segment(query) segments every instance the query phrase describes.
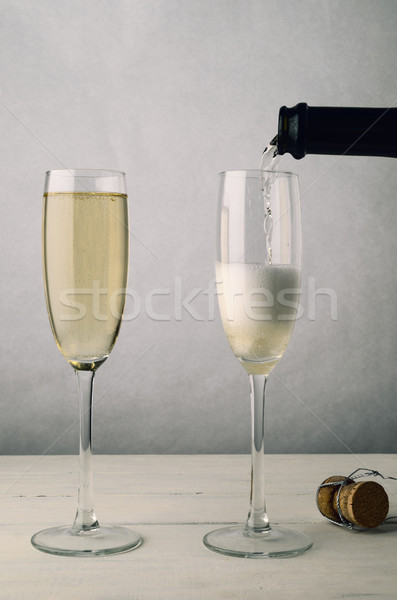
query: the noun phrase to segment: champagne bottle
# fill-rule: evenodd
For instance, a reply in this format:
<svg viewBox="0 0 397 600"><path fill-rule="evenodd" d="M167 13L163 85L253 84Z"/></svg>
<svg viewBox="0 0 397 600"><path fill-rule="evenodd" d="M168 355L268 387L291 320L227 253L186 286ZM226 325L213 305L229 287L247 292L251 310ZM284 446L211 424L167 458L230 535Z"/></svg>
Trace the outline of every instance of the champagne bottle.
<svg viewBox="0 0 397 600"><path fill-rule="evenodd" d="M312 107L303 102L291 108L284 106L280 108L277 140L273 139L272 144L277 144L278 154L290 153L295 159L301 159L307 154L345 155L397 157L397 108L364 108L342 107Z"/></svg>

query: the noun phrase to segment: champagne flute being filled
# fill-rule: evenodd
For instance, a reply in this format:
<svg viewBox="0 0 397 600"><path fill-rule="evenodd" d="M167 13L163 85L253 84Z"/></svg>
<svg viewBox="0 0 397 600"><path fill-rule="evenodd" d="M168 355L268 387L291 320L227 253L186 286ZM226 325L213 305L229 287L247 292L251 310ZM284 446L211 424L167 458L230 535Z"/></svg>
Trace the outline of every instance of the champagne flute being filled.
<svg viewBox="0 0 397 600"><path fill-rule="evenodd" d="M223 554L250 558L294 556L311 548L312 542L304 533L270 525L265 506L264 481L264 403L266 382L269 374L281 359L287 347L297 314L300 282L301 240L299 192L297 176L291 173L272 171L235 171L219 174L218 232L216 272L218 299L223 326L233 352L249 376L251 395L252 433L252 456L250 508L245 524L218 529L207 534L203 542L209 549Z"/></svg>

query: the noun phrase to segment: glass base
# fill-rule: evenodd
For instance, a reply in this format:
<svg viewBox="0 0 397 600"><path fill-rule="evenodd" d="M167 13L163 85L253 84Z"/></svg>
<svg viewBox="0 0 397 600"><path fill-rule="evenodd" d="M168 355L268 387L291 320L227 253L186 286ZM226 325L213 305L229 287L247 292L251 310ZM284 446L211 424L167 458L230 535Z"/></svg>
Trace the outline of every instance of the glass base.
<svg viewBox="0 0 397 600"><path fill-rule="evenodd" d="M125 527L117 526L100 526L94 529L88 530L76 530L71 527L65 526L63 527L56 527L43 530L35 534L31 539L32 545L39 550L48 553L57 555L86 557L116 554L129 551L137 547L142 543L142 539L138 533Z"/></svg>
<svg viewBox="0 0 397 600"><path fill-rule="evenodd" d="M278 526L272 526L268 531L257 533L246 529L245 525L239 525L218 529L206 534L203 540L204 545L211 550L225 555L249 558L279 558L296 556L310 549L313 543L309 537L300 532L283 528Z"/></svg>

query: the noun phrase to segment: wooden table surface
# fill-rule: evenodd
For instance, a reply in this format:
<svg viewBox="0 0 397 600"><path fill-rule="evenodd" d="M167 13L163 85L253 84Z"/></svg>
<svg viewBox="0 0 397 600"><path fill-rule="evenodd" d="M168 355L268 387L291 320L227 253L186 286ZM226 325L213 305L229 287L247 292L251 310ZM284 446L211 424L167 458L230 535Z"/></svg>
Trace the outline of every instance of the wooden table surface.
<svg viewBox="0 0 397 600"><path fill-rule="evenodd" d="M359 467L374 468L386 475L397 475L397 455L268 455L266 459L267 507L271 522L289 525L310 535L314 542L313 548L301 556L285 559L246 559L222 556L207 550L202 543L202 537L208 531L225 523L236 523L245 520L248 508L250 457L241 455L154 456L94 456L95 509L100 522L125 524L139 531L145 539L143 545L134 551L114 556L91 558L58 557L38 552L29 544L32 534L46 527L71 524L75 515L78 460L77 456L0 456L0 486L1 506L0 529L0 599L36 600L194 600L209 599L213 600L354 599L396 600L397 596L397 525L383 526L372 531L352 532L333 525L323 519L315 506L315 491L323 479L332 474L346 475ZM397 482L383 482L389 494L392 509L397 513Z"/></svg>

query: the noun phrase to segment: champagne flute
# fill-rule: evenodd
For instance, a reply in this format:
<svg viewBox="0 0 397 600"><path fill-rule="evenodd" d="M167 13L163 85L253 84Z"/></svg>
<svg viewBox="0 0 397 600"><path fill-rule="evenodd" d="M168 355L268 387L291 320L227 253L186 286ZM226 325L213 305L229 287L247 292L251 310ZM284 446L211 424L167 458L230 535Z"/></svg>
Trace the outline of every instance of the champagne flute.
<svg viewBox="0 0 397 600"><path fill-rule="evenodd" d="M218 529L206 534L203 541L206 547L222 554L249 558L282 557L297 555L309 549L313 543L304 533L270 525L265 506L264 481L264 412L265 388L268 375L280 360L288 344L297 313L300 277L301 244L300 211L298 182L296 174L274 171L236 171L220 173L216 275L218 299L223 326L234 354L249 375L251 400L252 430L251 492L249 513L245 524Z"/></svg>
<svg viewBox="0 0 397 600"><path fill-rule="evenodd" d="M99 525L93 506L91 455L91 440L94 376L98 367L107 359L115 343L119 330L124 307L128 273L129 246L128 207L124 173L110 170L57 170L46 172L43 213L43 262L46 303L52 331L59 349L77 375L80 417L80 476L77 512L72 526L50 528L36 533L31 540L34 547L50 554L77 556L92 556L125 552L139 546L142 540L139 534L126 527Z"/></svg>

